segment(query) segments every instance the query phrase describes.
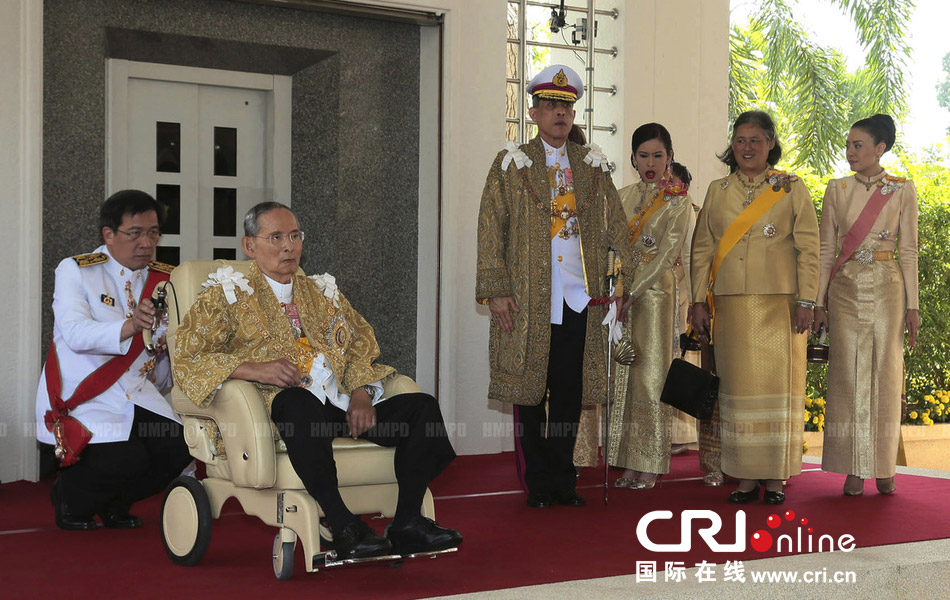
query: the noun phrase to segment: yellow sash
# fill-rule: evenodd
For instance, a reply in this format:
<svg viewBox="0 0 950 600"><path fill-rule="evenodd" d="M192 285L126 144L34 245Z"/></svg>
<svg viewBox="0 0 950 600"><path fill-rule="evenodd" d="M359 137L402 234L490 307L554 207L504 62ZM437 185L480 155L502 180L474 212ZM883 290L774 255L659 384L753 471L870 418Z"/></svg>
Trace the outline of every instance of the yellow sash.
<svg viewBox="0 0 950 600"><path fill-rule="evenodd" d="M568 192L568 193L558 196L552 201L552 205L557 207L552 213L551 230L552 240L566 225L568 220L576 215L576 201L574 192ZM568 219L561 218L562 212L568 214Z"/></svg>
<svg viewBox="0 0 950 600"><path fill-rule="evenodd" d="M778 202L786 193L782 187L776 192L773 187L768 187L748 206L744 209L728 227L719 242L709 277L707 289L707 301L711 318L714 314L713 286L719 269L725 257L756 222Z"/></svg>
<svg viewBox="0 0 950 600"><path fill-rule="evenodd" d="M306 336L301 336L295 343L298 349L298 367L302 376L309 374L312 368L315 357L317 353L310 343Z"/></svg>
<svg viewBox="0 0 950 600"><path fill-rule="evenodd" d="M665 190L658 189L654 195L652 200L646 211L629 220L627 224L630 242L635 243L640 234L649 220L656 211L662 206L663 202L658 201Z"/></svg>

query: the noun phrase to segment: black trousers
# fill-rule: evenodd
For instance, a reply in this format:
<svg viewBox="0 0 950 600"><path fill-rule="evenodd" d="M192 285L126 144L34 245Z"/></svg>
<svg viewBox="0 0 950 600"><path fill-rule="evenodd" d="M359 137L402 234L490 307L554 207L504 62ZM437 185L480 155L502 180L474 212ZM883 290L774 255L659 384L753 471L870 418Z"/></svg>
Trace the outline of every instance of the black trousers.
<svg viewBox="0 0 950 600"><path fill-rule="evenodd" d="M74 516L85 517L108 510L128 511L132 504L162 491L193 460L184 441L180 424L135 405L133 424L128 441L90 444L84 449L78 462L62 470L59 479L63 501Z"/></svg>
<svg viewBox="0 0 950 600"><path fill-rule="evenodd" d="M572 460L582 406L583 362L587 322L587 309L580 313L575 312L565 303L561 325L552 324L547 377L547 403L543 400L536 406L515 405L516 440L524 461L524 478L529 492L542 494L573 490L576 484L576 471Z"/></svg>
<svg viewBox="0 0 950 600"><path fill-rule="evenodd" d="M420 514L421 505L427 486L456 456L449 440L437 400L429 394L414 393L395 396L375 405L377 424L359 437L385 447L395 447L394 468L399 490L394 522L397 526ZM321 506L333 531L340 531L357 518L346 507L339 493L336 465L332 449L332 439L338 437L350 437L345 412L329 403L325 405L305 388L289 388L278 393L272 405L272 417L286 445L289 459L308 492Z"/></svg>

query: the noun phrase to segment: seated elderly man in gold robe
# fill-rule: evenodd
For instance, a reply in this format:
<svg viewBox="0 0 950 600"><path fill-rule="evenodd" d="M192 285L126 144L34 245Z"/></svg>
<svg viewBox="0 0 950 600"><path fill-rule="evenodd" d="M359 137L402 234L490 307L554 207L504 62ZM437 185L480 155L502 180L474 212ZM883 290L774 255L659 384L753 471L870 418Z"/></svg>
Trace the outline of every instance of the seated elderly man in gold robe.
<svg viewBox="0 0 950 600"><path fill-rule="evenodd" d="M247 275L219 271L207 284L178 329L174 365L174 379L197 405L212 403L216 390L227 378L253 381L260 390L294 468L327 517L338 558L345 559L443 550L459 546L463 538L456 530L444 528L420 514L421 504L428 484L455 458L437 400L423 392L384 398L381 380L394 372L394 368L375 363L380 351L371 326L354 310L329 276L309 278L298 273L304 236L291 209L277 202L262 202L245 215L243 249L254 261ZM331 439L348 435L396 449L394 466L399 488L395 517L384 539L348 510L339 493Z"/></svg>

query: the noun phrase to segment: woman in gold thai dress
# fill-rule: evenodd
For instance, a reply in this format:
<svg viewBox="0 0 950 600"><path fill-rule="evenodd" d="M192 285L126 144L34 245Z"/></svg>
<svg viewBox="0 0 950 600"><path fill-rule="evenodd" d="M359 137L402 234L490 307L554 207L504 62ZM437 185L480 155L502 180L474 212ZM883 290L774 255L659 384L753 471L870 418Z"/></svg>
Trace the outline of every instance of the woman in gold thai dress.
<svg viewBox="0 0 950 600"><path fill-rule="evenodd" d="M629 238L636 261L633 284L627 293L635 299L623 331L639 349L639 356L630 367L618 366L615 381L615 399L611 408L611 425L608 464L625 468L623 475L615 481L615 486L634 489L649 489L654 487L658 474L669 472L673 414L671 407L660 402L664 381L674 354L679 329L677 316L676 281L673 269L687 239L693 205L684 187L672 185L669 167L673 157L671 137L666 128L658 123L648 123L636 129L632 137L632 162L642 181L620 190L620 198L628 219Z"/></svg>
<svg viewBox="0 0 950 600"><path fill-rule="evenodd" d="M744 503L759 499L760 481L765 480L765 502L772 504L784 503L783 481L801 472L807 330L812 324L818 285L819 255L818 224L814 206L805 186L796 176L771 168L782 155L771 116L758 110L742 113L734 122L731 144L719 158L732 169L730 176L711 182L696 227L691 260L691 281L693 294L692 325L696 334L708 335L711 321L717 373L720 377L721 463L723 473L739 479L739 485L729 498L732 503Z"/></svg>
<svg viewBox="0 0 950 600"><path fill-rule="evenodd" d="M895 126L890 116L878 114L854 123L847 138L846 155L855 175L830 181L824 196L821 225L821 275L814 330L823 325L834 332L830 353L822 469L847 475L843 493L854 496L864 493L863 479L875 477L879 492L886 494L895 491L894 475L899 443L903 378L903 334L906 326L910 348L914 346L919 326L917 256L917 198L913 182L887 174L880 164L881 155L890 149L895 140ZM836 261L836 256L856 247L852 254ZM900 261L893 260L896 247Z"/></svg>

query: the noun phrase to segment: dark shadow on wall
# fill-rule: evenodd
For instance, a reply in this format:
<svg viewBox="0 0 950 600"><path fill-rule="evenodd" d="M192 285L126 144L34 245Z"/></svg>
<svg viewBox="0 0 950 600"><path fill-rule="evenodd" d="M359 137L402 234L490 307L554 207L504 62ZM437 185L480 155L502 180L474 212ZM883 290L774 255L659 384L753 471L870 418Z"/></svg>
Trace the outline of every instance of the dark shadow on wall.
<svg viewBox="0 0 950 600"><path fill-rule="evenodd" d="M331 272L352 304L374 325L382 350L380 360L412 376L415 372L418 212L419 28L413 25L216 0L170 0L159 2L136 0L46 0L44 7L43 347L52 334L51 306L55 267L62 258L91 251L99 245L98 210L105 197L105 58L111 58L292 75L292 204L307 235L303 266L308 273Z"/></svg>

